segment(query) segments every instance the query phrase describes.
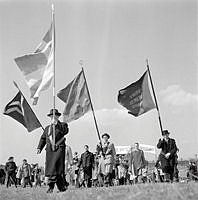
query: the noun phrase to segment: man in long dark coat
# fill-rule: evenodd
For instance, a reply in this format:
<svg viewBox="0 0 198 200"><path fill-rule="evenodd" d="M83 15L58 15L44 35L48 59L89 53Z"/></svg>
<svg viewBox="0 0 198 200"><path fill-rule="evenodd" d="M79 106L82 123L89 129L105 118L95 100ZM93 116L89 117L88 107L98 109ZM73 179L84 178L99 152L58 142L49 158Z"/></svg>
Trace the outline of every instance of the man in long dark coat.
<svg viewBox="0 0 198 200"><path fill-rule="evenodd" d="M58 119L60 117L61 113L59 113L57 109L51 109L49 114L47 115L52 118L51 119L51 125L48 125L45 129L40 139L40 141L37 150L37 154L41 153L41 152L45 145L46 145L46 154L45 171L45 175L48 179L48 183L49 189L48 187L47 193L52 193L56 182L56 184L59 191L62 192L66 190L65 169L65 140L64 136L68 133L68 127L67 123L60 122ZM52 139L53 141L53 126L55 126L55 146L51 145L53 144Z"/></svg>
<svg viewBox="0 0 198 200"><path fill-rule="evenodd" d="M164 130L162 134L163 138L164 139L159 139L159 141L157 145L157 148L161 149L161 152L159 156L159 159L161 163L162 170L165 175L165 180L166 182L173 181L174 170L175 162L175 158L177 150L177 148L175 140L171 138L169 138L169 134L168 130Z"/></svg>
<svg viewBox="0 0 198 200"><path fill-rule="evenodd" d="M85 152L82 154L81 155L79 166L79 167L82 166L84 174L84 178L85 184L87 187L91 187L92 183L91 181L92 177L92 172L94 165L94 157L93 152L92 154L89 150L89 147L90 146L86 145L83 147L85 148Z"/></svg>
<svg viewBox="0 0 198 200"><path fill-rule="evenodd" d="M144 156L144 152L140 149L139 148L139 143L136 142L134 147L136 148L132 149L130 153L129 154L129 159L128 157L129 165L129 170L128 170L133 178L134 179L134 183L137 183L138 181L138 176L142 175L142 169L145 168L146 164L146 161Z"/></svg>

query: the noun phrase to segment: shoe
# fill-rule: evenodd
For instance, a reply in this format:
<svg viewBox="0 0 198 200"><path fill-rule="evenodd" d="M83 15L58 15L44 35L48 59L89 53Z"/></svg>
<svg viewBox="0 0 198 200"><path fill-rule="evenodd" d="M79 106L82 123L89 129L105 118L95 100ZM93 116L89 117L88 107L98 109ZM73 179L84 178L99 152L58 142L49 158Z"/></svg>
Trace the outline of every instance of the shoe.
<svg viewBox="0 0 198 200"><path fill-rule="evenodd" d="M68 188L62 188L61 190L57 191L57 193L61 192L65 192L67 189Z"/></svg>
<svg viewBox="0 0 198 200"><path fill-rule="evenodd" d="M45 193L53 193L53 189L52 188L48 188L47 192Z"/></svg>

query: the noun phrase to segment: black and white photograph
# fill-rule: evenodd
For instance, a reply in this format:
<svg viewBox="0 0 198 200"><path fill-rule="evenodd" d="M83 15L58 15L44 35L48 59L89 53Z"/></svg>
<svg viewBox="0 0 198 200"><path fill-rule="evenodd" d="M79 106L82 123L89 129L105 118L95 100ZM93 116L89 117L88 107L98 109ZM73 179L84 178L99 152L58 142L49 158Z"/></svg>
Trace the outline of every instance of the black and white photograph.
<svg viewBox="0 0 198 200"><path fill-rule="evenodd" d="M8 200L40 200L45 199L56 200L127 200L131 199L138 200L198 200L198 0L0 0L0 199Z"/></svg>

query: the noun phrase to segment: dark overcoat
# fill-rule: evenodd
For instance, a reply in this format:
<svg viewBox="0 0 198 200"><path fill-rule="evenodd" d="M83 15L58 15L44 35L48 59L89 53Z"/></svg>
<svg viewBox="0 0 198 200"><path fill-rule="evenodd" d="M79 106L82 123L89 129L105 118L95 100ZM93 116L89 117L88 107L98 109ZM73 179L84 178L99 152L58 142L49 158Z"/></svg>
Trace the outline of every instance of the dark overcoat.
<svg viewBox="0 0 198 200"><path fill-rule="evenodd" d="M55 143L58 144L54 152L52 149L52 145L50 139L51 136L53 132L53 126L51 125L49 125L45 128L43 133L40 139L39 144L37 149L40 149L42 152L42 150L46 144L46 153L45 172L45 176L47 177L61 175L64 173L65 167L65 139L64 141L63 139L61 143L58 142L68 133L68 127L67 123L65 123L58 121L58 122L55 126Z"/></svg>
<svg viewBox="0 0 198 200"><path fill-rule="evenodd" d="M171 174L174 172L175 158L177 150L177 148L175 140L171 138L169 138L167 143L164 139L162 140L160 139L157 145L157 148L161 149L161 152L159 156L159 160L161 161L162 172ZM165 156L166 153L170 153L170 155L168 159Z"/></svg>
<svg viewBox="0 0 198 200"><path fill-rule="evenodd" d="M87 151L82 154L81 155L79 166L82 166L84 174L84 178L87 179L93 178L92 177L92 171L94 164L94 157L93 153L92 153L88 151Z"/></svg>

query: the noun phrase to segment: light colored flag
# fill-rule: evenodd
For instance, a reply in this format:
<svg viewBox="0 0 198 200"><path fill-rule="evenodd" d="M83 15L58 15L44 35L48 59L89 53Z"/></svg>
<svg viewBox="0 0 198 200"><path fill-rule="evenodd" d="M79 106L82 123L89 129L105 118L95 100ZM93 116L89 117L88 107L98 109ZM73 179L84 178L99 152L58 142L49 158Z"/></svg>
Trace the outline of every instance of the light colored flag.
<svg viewBox="0 0 198 200"><path fill-rule="evenodd" d="M120 90L118 96L118 102L123 106L130 112L127 113L134 115L134 116L138 116L156 107L153 101L152 97L150 93L148 82L148 71L146 71L141 78L137 81L133 83L125 88Z"/></svg>
<svg viewBox="0 0 198 200"><path fill-rule="evenodd" d="M63 114L63 121L66 122L70 122L79 118L84 115L84 114L90 110L91 106L90 98L89 98L87 85L85 79L83 72L82 70L75 78L75 79L70 82L65 88L59 91L57 95L62 101L66 103L65 108Z"/></svg>
<svg viewBox="0 0 198 200"><path fill-rule="evenodd" d="M42 41L39 45L34 52L34 53L15 58L15 61L25 77L26 81L31 93L31 98L33 98L33 105L36 105L38 100L39 95L41 91L48 89L50 85L54 75L53 66L53 56L54 58L53 51L54 46L52 43L52 24L50 28L48 31L45 35Z"/></svg>
<svg viewBox="0 0 198 200"><path fill-rule="evenodd" d="M19 91L15 97L7 104L4 110L4 114L9 116L11 117L20 123L30 132L38 128L42 127L42 126L38 119L32 110L30 106L20 91Z"/></svg>

